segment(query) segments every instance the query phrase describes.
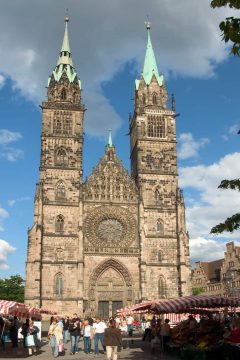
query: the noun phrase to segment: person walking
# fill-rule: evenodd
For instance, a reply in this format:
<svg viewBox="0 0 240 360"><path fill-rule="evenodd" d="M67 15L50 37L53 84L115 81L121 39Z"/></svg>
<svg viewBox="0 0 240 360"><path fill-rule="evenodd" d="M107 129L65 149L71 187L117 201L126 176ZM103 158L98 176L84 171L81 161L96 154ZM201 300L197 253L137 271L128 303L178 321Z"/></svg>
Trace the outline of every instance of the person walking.
<svg viewBox="0 0 240 360"><path fill-rule="evenodd" d="M65 317L63 320L63 341L66 345L68 341L69 329L69 318L70 317L66 316Z"/></svg>
<svg viewBox="0 0 240 360"><path fill-rule="evenodd" d="M101 320L99 316L98 318L97 316L96 321L93 325L94 344L94 349L96 357L97 356L99 355L99 340L101 343L104 350L103 337L104 339L104 332L107 327L105 323L102 321Z"/></svg>
<svg viewBox="0 0 240 360"><path fill-rule="evenodd" d="M83 334L84 348L84 352L87 354L91 353L91 341L93 337L93 327L89 324L89 320L87 318L84 322L83 329Z"/></svg>
<svg viewBox="0 0 240 360"><path fill-rule="evenodd" d="M122 339L121 330L117 328L116 327L116 321L114 320L110 320L109 325L109 327L105 329L104 334L104 344L106 347L106 352L107 360L117 360L118 353L118 349L121 349L122 343Z"/></svg>
<svg viewBox="0 0 240 360"><path fill-rule="evenodd" d="M50 345L52 349L52 354L53 352L54 357L58 357L59 353L59 345L63 342L63 338L62 327L59 325L58 320L57 318L53 318L52 321L51 325L50 325L48 333L48 337L50 341Z"/></svg>
<svg viewBox="0 0 240 360"><path fill-rule="evenodd" d="M81 324L79 318L72 318L72 319L69 324L69 330L71 342L71 348L70 355L72 355L76 353L78 353L78 343L81 333Z"/></svg>

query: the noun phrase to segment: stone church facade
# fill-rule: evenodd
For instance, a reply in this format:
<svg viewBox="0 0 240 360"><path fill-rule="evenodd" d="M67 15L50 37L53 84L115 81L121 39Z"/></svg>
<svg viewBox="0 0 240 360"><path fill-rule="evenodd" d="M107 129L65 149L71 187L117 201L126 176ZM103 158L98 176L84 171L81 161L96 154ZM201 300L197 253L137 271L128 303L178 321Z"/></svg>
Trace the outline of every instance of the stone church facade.
<svg viewBox="0 0 240 360"><path fill-rule="evenodd" d="M190 294L189 240L185 225L185 209L183 195L178 185L174 99L170 110L168 106L168 96L163 76L159 74L150 36L150 24L147 24L148 40L142 76L135 84L135 106L133 116L129 118L130 141L131 177L118 158L110 134L108 143L101 159L84 182L82 175L83 125L85 108L81 96L81 83L73 66L68 36L68 20L66 16L63 44L57 65L48 81L47 100L42 103L42 120L40 177L35 196L34 213L34 223L28 234L28 250L26 268L25 302L33 306L39 306L55 310L60 313L74 313L108 316L114 313L117 308L145 300L176 297Z"/></svg>

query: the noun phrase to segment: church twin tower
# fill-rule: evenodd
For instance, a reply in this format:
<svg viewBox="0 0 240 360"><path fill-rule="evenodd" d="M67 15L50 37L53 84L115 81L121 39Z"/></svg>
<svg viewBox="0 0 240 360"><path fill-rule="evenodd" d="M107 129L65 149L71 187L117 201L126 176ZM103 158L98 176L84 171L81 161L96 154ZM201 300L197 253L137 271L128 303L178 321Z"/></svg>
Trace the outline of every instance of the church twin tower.
<svg viewBox="0 0 240 360"><path fill-rule="evenodd" d="M118 308L141 301L182 296L190 293L189 241L185 226L185 209L183 196L178 187L176 148L175 113L174 104L168 109L168 96L163 76L159 74L150 36L150 24L147 23L148 40L143 70L140 80L135 81L135 104L134 113L130 120L130 137L131 177L123 167L110 137L103 156L84 182L82 178L83 122L85 109L81 99L81 83L73 66L68 35L68 17L66 17L64 38L57 65L49 78L47 100L42 105L42 122L40 179L36 190L34 212L34 223L28 234L28 250L26 272L25 302L33 306L39 306L55 310L61 314L71 314L76 312L82 315L99 315L105 317L114 314Z"/></svg>

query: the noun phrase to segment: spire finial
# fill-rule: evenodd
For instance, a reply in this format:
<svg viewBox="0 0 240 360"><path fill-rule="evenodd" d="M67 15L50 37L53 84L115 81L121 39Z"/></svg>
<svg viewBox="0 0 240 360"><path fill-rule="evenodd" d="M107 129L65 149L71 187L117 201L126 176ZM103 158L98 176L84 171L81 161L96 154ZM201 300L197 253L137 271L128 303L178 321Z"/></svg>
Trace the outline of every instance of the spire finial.
<svg viewBox="0 0 240 360"><path fill-rule="evenodd" d="M112 130L111 129L107 130L109 131L108 143L108 147L112 147L113 146L112 139Z"/></svg>
<svg viewBox="0 0 240 360"><path fill-rule="evenodd" d="M149 30L151 29L151 23L149 19L149 17L147 14L147 21L145 21L145 25L148 31Z"/></svg>
<svg viewBox="0 0 240 360"><path fill-rule="evenodd" d="M69 22L69 12L67 7L64 20L65 22Z"/></svg>
<svg viewBox="0 0 240 360"><path fill-rule="evenodd" d="M67 7L64 20L66 23L69 22L69 10Z"/></svg>

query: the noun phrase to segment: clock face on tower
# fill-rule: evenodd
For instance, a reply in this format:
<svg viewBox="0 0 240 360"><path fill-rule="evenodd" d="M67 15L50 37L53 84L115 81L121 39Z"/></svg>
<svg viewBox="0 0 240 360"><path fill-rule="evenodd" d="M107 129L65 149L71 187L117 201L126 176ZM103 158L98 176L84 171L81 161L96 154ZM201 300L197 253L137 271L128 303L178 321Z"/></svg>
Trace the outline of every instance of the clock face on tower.
<svg viewBox="0 0 240 360"><path fill-rule="evenodd" d="M131 244L137 237L137 228L136 221L133 216L129 211L124 208L120 207L108 206L99 206L92 210L87 216L84 223L84 235L92 244L100 246L109 247L126 246Z"/></svg>

